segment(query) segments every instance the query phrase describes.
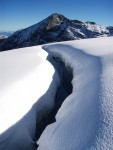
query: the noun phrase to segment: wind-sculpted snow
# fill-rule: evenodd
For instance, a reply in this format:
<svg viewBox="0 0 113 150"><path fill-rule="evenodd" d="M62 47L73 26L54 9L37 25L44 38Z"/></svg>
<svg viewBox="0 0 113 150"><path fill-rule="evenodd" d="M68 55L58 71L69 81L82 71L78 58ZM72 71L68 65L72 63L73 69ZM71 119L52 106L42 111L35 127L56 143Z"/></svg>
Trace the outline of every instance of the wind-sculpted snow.
<svg viewBox="0 0 113 150"><path fill-rule="evenodd" d="M105 38L91 39L65 42L50 44L43 46L30 47L4 52L0 52L0 134L0 150L36 150L38 146L38 150L113 150L113 50L112 37L107 37ZM47 126L45 130L44 129L45 125L53 121L57 121ZM44 131L40 136L40 126ZM40 138L36 144L37 134ZM45 59L49 58L50 62ZM55 114L58 109L57 115ZM95 29L95 25L93 25ZM45 123L43 128L43 124Z"/></svg>
<svg viewBox="0 0 113 150"><path fill-rule="evenodd" d="M48 126L43 133L38 141L39 146L38 150L113 150L113 43L112 45L113 37L108 37L110 38L105 38L85 40L58 43L44 46L43 48L53 55L53 56L58 58L62 60L66 65L71 67L73 71L73 81L72 79L73 90L72 94L67 97L63 103L56 116L56 122Z"/></svg>
<svg viewBox="0 0 113 150"><path fill-rule="evenodd" d="M111 54L106 57L105 55L102 59L102 64L103 64L102 68L101 85L102 88L100 96L101 106L101 116L102 114L101 122L101 126L100 130L101 128L98 138L96 145L97 143L97 147L101 148L99 149L112 150L113 148L113 53Z"/></svg>
<svg viewBox="0 0 113 150"><path fill-rule="evenodd" d="M59 79L57 73L53 67L46 59L48 54L39 47L32 47L30 48L25 48L12 51L1 52L0 55L0 134L0 150L32 150L36 149L37 145L35 141L36 129L36 124L44 117L50 112L54 105L54 100L57 88L59 83Z"/></svg>

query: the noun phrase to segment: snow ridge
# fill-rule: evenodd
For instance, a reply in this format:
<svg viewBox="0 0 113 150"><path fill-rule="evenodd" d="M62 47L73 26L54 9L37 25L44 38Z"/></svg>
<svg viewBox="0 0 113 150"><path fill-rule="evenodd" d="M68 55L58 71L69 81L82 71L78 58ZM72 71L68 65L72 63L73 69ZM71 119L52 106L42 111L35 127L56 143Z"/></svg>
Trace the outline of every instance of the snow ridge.
<svg viewBox="0 0 113 150"><path fill-rule="evenodd" d="M99 70L100 63L98 58L94 58L83 53L76 49L75 54L74 56L73 53L73 48L69 46L61 45L54 45L52 46L48 46L44 48L47 50L52 51L52 54L58 57L63 60L66 64L68 67L68 65L73 68L73 71L74 77L72 81L73 87L73 93L65 99L65 100L58 112L56 116L56 123L53 124L47 127L45 131L45 135L47 135L47 139L45 136L43 138L43 134L38 143L39 145L39 150L46 149L46 148L51 150L62 149L66 149L71 150L76 149L81 150L91 146L92 142L95 138L98 127L97 125L99 121L98 115L98 105L96 99L99 99L97 95L98 95L99 91L99 82L100 68ZM89 67L90 68L90 72L86 71ZM85 77L89 78L88 79L88 83L86 78ZM92 84L91 87L87 85ZM92 85L94 79L95 83L93 84ZM45 145L48 143L49 141L49 145ZM88 129L90 131L87 131L87 127ZM69 144L69 143L73 143L74 144ZM72 61L73 59L76 61ZM91 118L93 118L92 122ZM43 142L46 141L45 144ZM70 62L71 59L72 62ZM92 108L93 105L93 110Z"/></svg>
<svg viewBox="0 0 113 150"><path fill-rule="evenodd" d="M113 38L103 38L99 39L85 40L70 42L64 42L66 43L48 45L43 48L50 52L55 56L63 60L67 66L69 65L73 70L73 78L72 82L73 86L73 93L66 98L58 112L56 116L56 122L48 126L47 127L41 136L38 142L39 146L38 150L43 150L47 149L52 150L76 150L74 149L81 150L112 150L113 146L113 89L112 84L113 86L113 46L110 47L109 42L113 40ZM95 48L95 44L98 51L95 52Z"/></svg>
<svg viewBox="0 0 113 150"><path fill-rule="evenodd" d="M99 134L97 138L96 148L97 146L98 148L98 150L109 149L107 150L112 150L113 146L113 83L112 85L113 77L113 54L108 56L107 55L107 59L105 55L102 59L102 61L101 59L103 65L102 68L101 85L102 89L100 94L101 106L100 110L102 118L101 117L101 122L100 126L101 126ZM92 150L95 148L90 149Z"/></svg>
<svg viewBox="0 0 113 150"><path fill-rule="evenodd" d="M54 101L56 93L57 88L59 84L59 79L58 74L53 67L46 59L48 55L47 52L43 51L41 47L34 47L30 48L25 48L12 51L1 52L0 55L0 134L0 150L36 150L37 146L35 139L36 133L36 123L40 123L41 119L49 114L54 106ZM49 74L47 73L49 69Z"/></svg>

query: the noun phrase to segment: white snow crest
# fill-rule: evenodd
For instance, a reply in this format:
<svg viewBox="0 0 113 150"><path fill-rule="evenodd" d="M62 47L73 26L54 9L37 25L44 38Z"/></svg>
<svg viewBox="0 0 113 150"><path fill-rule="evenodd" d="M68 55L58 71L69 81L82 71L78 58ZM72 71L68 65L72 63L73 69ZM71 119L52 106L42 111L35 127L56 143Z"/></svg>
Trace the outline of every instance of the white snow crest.
<svg viewBox="0 0 113 150"><path fill-rule="evenodd" d="M35 135L36 129L36 122L40 121L45 114L47 115L50 112L54 105L54 101L56 92L59 82L59 78L57 73L51 64L46 60L48 55L42 48L38 46L39 47L32 47L19 49L10 51L2 52L0 54L0 134L1 132L0 139L0 149L9 150L13 150L30 149L28 150L34 149L35 145L33 141Z"/></svg>

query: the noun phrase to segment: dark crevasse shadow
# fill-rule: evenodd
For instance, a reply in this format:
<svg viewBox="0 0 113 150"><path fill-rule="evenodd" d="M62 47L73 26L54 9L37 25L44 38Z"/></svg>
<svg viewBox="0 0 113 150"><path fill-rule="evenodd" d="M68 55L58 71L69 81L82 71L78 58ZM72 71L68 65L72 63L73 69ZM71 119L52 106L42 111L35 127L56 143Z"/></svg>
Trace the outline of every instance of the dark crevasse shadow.
<svg viewBox="0 0 113 150"><path fill-rule="evenodd" d="M38 139L39 139L42 133L46 127L50 124L55 122L56 121L55 117L63 102L66 98L67 97L72 93L72 86L71 82L73 77L72 70L69 66L68 69L63 62L59 59L49 54L48 58L46 59L50 61L50 63L54 66L58 73L60 78L60 84L56 92L55 100L54 102L54 106L50 113L43 118L42 119L39 124L38 122L37 125L37 133L36 131L37 136L36 136L38 141ZM68 75L68 79L67 77Z"/></svg>

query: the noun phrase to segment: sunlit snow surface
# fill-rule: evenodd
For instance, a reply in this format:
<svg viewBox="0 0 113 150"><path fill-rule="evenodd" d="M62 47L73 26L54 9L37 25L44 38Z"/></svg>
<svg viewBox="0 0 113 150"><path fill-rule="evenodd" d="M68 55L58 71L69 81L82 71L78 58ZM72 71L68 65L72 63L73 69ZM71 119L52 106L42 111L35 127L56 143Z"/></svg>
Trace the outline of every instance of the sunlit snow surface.
<svg viewBox="0 0 113 150"><path fill-rule="evenodd" d="M62 105L58 112L56 116L56 122L48 126L43 133L40 138L38 142L39 146L38 150L113 150L113 37L108 37L106 38L102 38L82 40L77 41L65 42L47 45L43 47L46 50L54 55L54 57L58 57L64 61L66 65L71 67L73 70L73 78L72 82L73 86L73 90L72 94L68 96Z"/></svg>
<svg viewBox="0 0 113 150"><path fill-rule="evenodd" d="M3 52L0 53L0 121L1 119L0 123L0 133L4 131L9 127L15 123L28 112L32 106L47 90L52 80L52 76L54 72L54 70L52 66L46 61L47 53L41 50L34 47L35 48L20 49L11 51ZM47 75L48 67L50 71L49 70L50 75Z"/></svg>
<svg viewBox="0 0 113 150"><path fill-rule="evenodd" d="M44 46L38 46L8 51L4 52L0 52L0 134L0 150L32 150L36 149L33 139L36 131L36 122L48 112L54 106L54 100L59 81L58 75L54 67L46 60L49 52L55 57L61 58L66 65L71 67L73 71L73 78L72 83L73 87L72 94L67 97L64 101L56 116L56 122L47 126L37 143L39 144L38 150L113 150L113 43L112 45L113 37L106 37L104 38L90 39L57 43L52 44L48 44ZM43 49L47 51L46 53Z"/></svg>

